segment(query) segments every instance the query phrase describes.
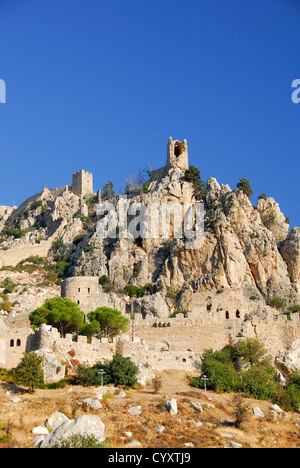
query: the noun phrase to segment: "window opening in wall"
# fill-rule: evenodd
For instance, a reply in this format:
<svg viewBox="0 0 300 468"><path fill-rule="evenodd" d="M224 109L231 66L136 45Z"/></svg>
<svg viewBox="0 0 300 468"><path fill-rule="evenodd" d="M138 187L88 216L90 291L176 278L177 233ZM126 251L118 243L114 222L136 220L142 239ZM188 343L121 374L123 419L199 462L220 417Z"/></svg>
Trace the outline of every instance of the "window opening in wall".
<svg viewBox="0 0 300 468"><path fill-rule="evenodd" d="M80 292L80 288L78 288L78 292Z"/></svg>
<svg viewBox="0 0 300 468"><path fill-rule="evenodd" d="M14 347L14 341L12 338L10 341L10 347Z"/></svg>
<svg viewBox="0 0 300 468"><path fill-rule="evenodd" d="M236 310L236 318L240 318L240 311L238 310Z"/></svg>
<svg viewBox="0 0 300 468"><path fill-rule="evenodd" d="M88 293L90 293L90 288L88 288Z"/></svg>
<svg viewBox="0 0 300 468"><path fill-rule="evenodd" d="M225 316L226 319L229 319L229 313L230 312L226 311Z"/></svg>
<svg viewBox="0 0 300 468"><path fill-rule="evenodd" d="M19 339L17 339L16 346L21 346L21 340Z"/></svg>
<svg viewBox="0 0 300 468"><path fill-rule="evenodd" d="M174 152L175 156L178 156L182 154L182 146L181 142L177 141L176 140L174 147Z"/></svg>
<svg viewBox="0 0 300 468"><path fill-rule="evenodd" d="M80 304L80 302L81 301L77 300L77 304Z"/></svg>

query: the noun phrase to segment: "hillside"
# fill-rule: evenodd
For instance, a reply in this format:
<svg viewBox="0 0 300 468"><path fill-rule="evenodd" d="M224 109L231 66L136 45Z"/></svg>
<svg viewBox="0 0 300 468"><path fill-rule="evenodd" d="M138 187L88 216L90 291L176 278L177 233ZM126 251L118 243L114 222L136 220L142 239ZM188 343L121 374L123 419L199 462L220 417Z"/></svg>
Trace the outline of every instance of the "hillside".
<svg viewBox="0 0 300 468"><path fill-rule="evenodd" d="M189 165L187 142L168 140L166 164L160 169L148 171L147 178L129 180L124 195L116 195L111 184L106 184L102 191L94 192L92 175L82 170L73 175L72 185L44 190L28 199L17 208L2 207L0 211L0 278L2 285L0 312L5 321L16 326L19 318L26 318L29 312L42 304L45 298L61 294L60 283L65 278L63 293L79 304L85 313L101 304L117 307L123 314L149 320L142 320L137 328L141 338L146 338L150 346L162 347L162 342L167 342L169 350L179 348L200 353L207 347L221 348L231 339L248 336L261 339L284 374L300 368L299 352L300 344L299 310L300 300L300 228L289 229L289 222L274 199L262 194L256 205L252 204L249 187L243 178L235 189L219 183L212 177L204 184L197 169ZM200 202L204 209L201 246L194 248L187 234L198 233L194 217L190 231L180 229L185 226L184 213L176 211L178 207L197 207ZM161 326L167 326L169 318L179 313L187 319L163 330L153 329L153 322L162 321ZM103 236L105 222L111 223L114 209L119 217L114 224L115 237ZM157 205L160 215L164 209L175 210L169 218L161 218L154 232L155 212L150 210ZM89 277L96 280L95 293L84 286ZM134 236L127 228L134 220L135 224ZM140 209L147 211L149 217L141 215ZM5 280L14 283L8 288ZM105 209L105 202L109 203L109 209ZM81 296L86 288L88 295Z"/></svg>
<svg viewBox="0 0 300 468"><path fill-rule="evenodd" d="M2 382L0 386L0 447L30 448L38 435L31 432L35 427L44 426L46 420L56 411L62 412L69 418L76 418L82 414L97 414L105 425L106 446L114 448L184 448L188 449L199 448L223 448L234 447L251 448L298 448L300 443L300 418L298 413L277 413L271 410L271 402L246 399L248 405L247 420L237 429L230 421L236 420L231 405L232 395L226 394L220 395L213 392L196 389L189 386L184 372L165 371L157 374L162 380L162 387L158 394L154 393L152 384L137 390L126 390L126 397L118 398L111 393L108 398L100 400L102 407L98 411L82 407L82 400L86 398L96 398L97 387L68 386L64 389L50 390L36 390L34 394L20 393L20 389L11 386ZM170 398L176 398L178 413L173 416L166 411L165 401ZM129 414L128 409L141 405L141 414L136 416ZM261 418L255 417L252 407L258 407L265 415ZM200 414L189 405L201 402L203 410ZM9 432L9 441L5 443L2 437ZM158 426L163 426L158 433Z"/></svg>

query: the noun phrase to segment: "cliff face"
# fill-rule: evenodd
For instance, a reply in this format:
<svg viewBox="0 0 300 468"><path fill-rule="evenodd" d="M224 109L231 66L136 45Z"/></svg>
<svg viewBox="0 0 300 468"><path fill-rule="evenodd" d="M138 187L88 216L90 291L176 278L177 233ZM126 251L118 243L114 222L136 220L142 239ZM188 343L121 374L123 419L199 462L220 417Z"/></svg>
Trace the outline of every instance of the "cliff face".
<svg viewBox="0 0 300 468"><path fill-rule="evenodd" d="M66 262L68 267L67 276L108 276L115 291L129 284L144 285L148 283L155 284L161 281L177 291L189 289L196 292L233 288L251 290L252 294L269 300L279 295L285 298L288 304L300 303L299 291L300 283L300 228L295 228L289 233L288 221L273 198L261 199L255 208L242 190L231 190L228 185L220 186L214 177L207 181L207 192L204 205L205 210L203 244L199 249L188 249L184 235L178 238L172 232L170 237L164 238L164 225L157 237L138 239L125 235L122 226L117 226L117 239L102 239L97 230L99 219L96 213L97 197L88 198L71 192L68 187L43 191L26 201L17 209L0 209L1 238L0 265L16 265L25 258L35 255L46 257L53 262ZM147 193L135 193L124 201L126 209L132 208L134 204L140 203L149 207L153 205L196 204L194 184L186 179L184 170L177 166L173 166L148 184ZM171 231L179 219L171 218ZM118 203L116 198L111 203Z"/></svg>

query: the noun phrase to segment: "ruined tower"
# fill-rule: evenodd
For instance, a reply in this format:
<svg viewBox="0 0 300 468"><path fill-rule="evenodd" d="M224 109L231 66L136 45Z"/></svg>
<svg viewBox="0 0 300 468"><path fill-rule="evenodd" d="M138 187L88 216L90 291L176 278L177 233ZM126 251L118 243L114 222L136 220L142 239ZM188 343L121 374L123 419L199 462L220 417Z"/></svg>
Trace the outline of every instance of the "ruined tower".
<svg viewBox="0 0 300 468"><path fill-rule="evenodd" d="M83 170L81 170L73 174L72 179L71 191L75 194L79 196L83 196L94 195L93 184L93 174Z"/></svg>
<svg viewBox="0 0 300 468"><path fill-rule="evenodd" d="M188 157L188 153L187 140L185 139L181 142L178 140L173 140L171 136L168 141L167 150L167 158L166 165L159 169L153 170L151 174L151 181L159 180L166 176L168 172L171 168L178 168L184 171L189 168Z"/></svg>
<svg viewBox="0 0 300 468"><path fill-rule="evenodd" d="M167 152L167 161L166 166L168 171L172 167L177 167L183 170L187 170L189 168L188 161L188 153L187 140L185 139L181 142L178 140L173 140L171 136L168 141Z"/></svg>

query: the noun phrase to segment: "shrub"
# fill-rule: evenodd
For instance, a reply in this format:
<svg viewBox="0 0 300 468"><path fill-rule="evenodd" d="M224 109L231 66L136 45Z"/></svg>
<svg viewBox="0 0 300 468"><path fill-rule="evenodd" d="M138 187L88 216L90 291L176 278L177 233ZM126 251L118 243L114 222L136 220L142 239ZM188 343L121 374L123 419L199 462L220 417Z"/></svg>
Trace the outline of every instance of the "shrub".
<svg viewBox="0 0 300 468"><path fill-rule="evenodd" d="M133 387L137 382L138 367L127 357L126 358L119 354L115 354L111 362L100 362L91 367L79 365L76 371L75 383L81 385L101 385L101 379L100 370L103 369L105 373L103 376L103 384L106 385L110 383L127 387Z"/></svg>
<svg viewBox="0 0 300 468"><path fill-rule="evenodd" d="M239 183L237 184L237 188L241 190L250 198L253 193L253 191L250 184L249 180L245 179L246 178L241 178Z"/></svg>
<svg viewBox="0 0 300 468"><path fill-rule="evenodd" d="M229 348L227 348L222 351L218 351L214 352L210 350L205 351L203 355L202 368L203 376L204 374L208 377L207 388L215 390L219 392L229 392L237 388L238 388L239 378L237 371L234 368L231 358L231 353ZM201 377L192 380L191 385L198 388L204 388L204 382Z"/></svg>
<svg viewBox="0 0 300 468"><path fill-rule="evenodd" d="M256 365L258 364L268 366L271 364L271 357L266 354L267 352L262 343L257 340L252 338L248 338L247 340L240 340L235 347L233 353L234 357L240 361L244 365Z"/></svg>
<svg viewBox="0 0 300 468"><path fill-rule="evenodd" d="M54 251L56 252L58 250L62 247L62 239L60 238L58 239L54 242L53 248L54 246Z"/></svg>
<svg viewBox="0 0 300 468"><path fill-rule="evenodd" d="M257 340L249 339L241 340L234 346L229 345L220 351L214 351L211 349L204 351L201 364L202 372L201 376L191 380L190 385L200 388L204 388L204 383L201 377L205 374L208 379L207 384L207 388L222 392L228 392L240 390L244 392L251 397L259 399L274 399L278 391L278 385L276 381L276 373L274 368L269 364L271 363L270 356L266 355L266 351L261 343ZM297 402L297 393L295 388L291 388L291 392L295 394L295 402ZM297 385L297 376L291 384Z"/></svg>
<svg viewBox="0 0 300 468"><path fill-rule="evenodd" d="M138 369L136 365L131 361L129 357L124 357L120 354L116 354L113 358L112 362L109 365L107 370L111 380L115 385L119 385L127 387L133 387L137 382L137 377Z"/></svg>
<svg viewBox="0 0 300 468"><path fill-rule="evenodd" d="M4 294L8 294L12 293L16 286L16 284L8 277L7 276L3 282L4 292Z"/></svg>
<svg viewBox="0 0 300 468"><path fill-rule="evenodd" d="M105 292L108 292L112 290L113 288L113 286L110 279L107 275L102 275L99 279L99 286L100 284L103 288Z"/></svg>
<svg viewBox="0 0 300 468"><path fill-rule="evenodd" d="M241 384L241 388L245 393L254 398L262 400L266 400L274 398L277 392L277 387L275 381L275 372L273 368L267 368L260 365L254 365L246 371L242 372Z"/></svg>
<svg viewBox="0 0 300 468"><path fill-rule="evenodd" d="M106 445L105 441L101 443L100 444L97 439L94 435L82 434L77 433L79 434L74 434L71 436L65 439L60 440L54 447L55 448L104 448L107 446Z"/></svg>
<svg viewBox="0 0 300 468"><path fill-rule="evenodd" d="M272 306L279 309L283 309L284 308L286 304L286 300L280 296L274 296L276 297L272 298L270 302Z"/></svg>
<svg viewBox="0 0 300 468"><path fill-rule="evenodd" d="M129 295L131 297L143 297L145 294L149 289L151 285L152 284L147 284L144 286L138 286L130 284L126 286L121 290L119 291L120 293Z"/></svg>
<svg viewBox="0 0 300 468"><path fill-rule="evenodd" d="M189 169L185 171L185 179L193 183L194 189L194 193L196 200L204 200L206 196L207 192L207 188L206 183L202 181L201 176L201 171L194 166L190 165Z"/></svg>

